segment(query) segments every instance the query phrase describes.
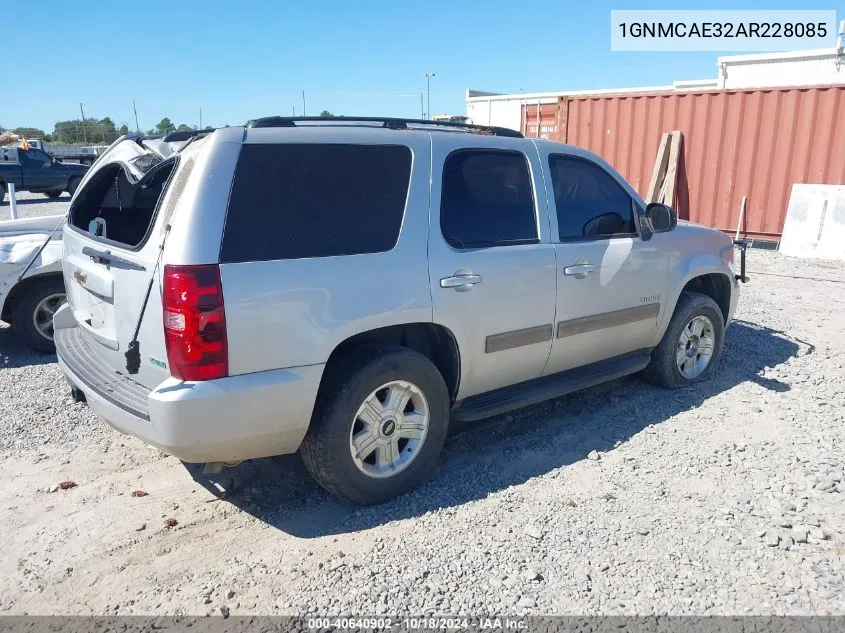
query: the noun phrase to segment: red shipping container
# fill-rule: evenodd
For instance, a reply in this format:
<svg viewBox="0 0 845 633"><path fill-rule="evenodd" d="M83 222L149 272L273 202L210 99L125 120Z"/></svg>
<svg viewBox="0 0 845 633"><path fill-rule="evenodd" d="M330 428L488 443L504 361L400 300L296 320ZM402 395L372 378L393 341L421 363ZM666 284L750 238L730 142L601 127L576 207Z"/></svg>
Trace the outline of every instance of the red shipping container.
<svg viewBox="0 0 845 633"><path fill-rule="evenodd" d="M794 183L845 184L845 86L652 93L630 95L572 96L560 98L557 103L540 105L540 136L576 145L597 153L614 166L644 196L648 187L662 133L680 129L684 141L674 205L681 218L730 232L735 231L743 195L748 199L741 233L754 237L777 239L782 232L791 188ZM537 136L537 105L524 105L522 114L523 134Z"/></svg>

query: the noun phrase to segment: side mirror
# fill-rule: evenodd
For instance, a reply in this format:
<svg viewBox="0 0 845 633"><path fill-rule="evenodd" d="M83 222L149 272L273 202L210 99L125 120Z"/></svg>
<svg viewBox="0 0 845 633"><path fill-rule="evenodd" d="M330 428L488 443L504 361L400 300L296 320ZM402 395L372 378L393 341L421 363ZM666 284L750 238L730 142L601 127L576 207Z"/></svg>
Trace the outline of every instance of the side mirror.
<svg viewBox="0 0 845 633"><path fill-rule="evenodd" d="M645 215L649 221L653 233L667 232L673 230L677 224L677 215L669 206L661 203L649 203L646 208Z"/></svg>

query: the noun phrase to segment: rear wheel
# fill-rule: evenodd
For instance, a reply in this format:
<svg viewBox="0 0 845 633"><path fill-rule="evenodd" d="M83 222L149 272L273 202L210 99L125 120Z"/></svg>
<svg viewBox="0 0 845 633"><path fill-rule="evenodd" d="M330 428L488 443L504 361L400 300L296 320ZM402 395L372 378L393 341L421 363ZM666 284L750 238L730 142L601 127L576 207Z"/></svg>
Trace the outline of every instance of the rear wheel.
<svg viewBox="0 0 845 633"><path fill-rule="evenodd" d="M365 505L384 502L411 489L430 473L445 440L449 418L449 397L443 378L430 360L417 352L398 346L381 346L354 350L328 368L316 405L310 428L300 450L307 469L324 488L350 502Z"/></svg>
<svg viewBox="0 0 845 633"><path fill-rule="evenodd" d="M17 334L25 344L41 353L53 353L55 349L52 318L57 309L65 302L66 298L64 285L61 277L47 277L41 280L34 282L16 299L12 311L12 324Z"/></svg>
<svg viewBox="0 0 845 633"><path fill-rule="evenodd" d="M671 320L662 340L652 354L651 362L643 372L643 377L654 385L673 388L688 386L710 378L717 369L723 351L725 324L721 309L711 297L695 292L683 292L679 299Z"/></svg>
<svg viewBox="0 0 845 633"><path fill-rule="evenodd" d="M52 191L42 192L47 197L52 199L57 198L62 194L62 190L56 190Z"/></svg>
<svg viewBox="0 0 845 633"><path fill-rule="evenodd" d="M0 203L1 205L4 201L6 193L6 186L4 183L0 183Z"/></svg>
<svg viewBox="0 0 845 633"><path fill-rule="evenodd" d="M69 180L67 188L67 192L68 192L70 196L73 196L81 180L81 177L74 177Z"/></svg>

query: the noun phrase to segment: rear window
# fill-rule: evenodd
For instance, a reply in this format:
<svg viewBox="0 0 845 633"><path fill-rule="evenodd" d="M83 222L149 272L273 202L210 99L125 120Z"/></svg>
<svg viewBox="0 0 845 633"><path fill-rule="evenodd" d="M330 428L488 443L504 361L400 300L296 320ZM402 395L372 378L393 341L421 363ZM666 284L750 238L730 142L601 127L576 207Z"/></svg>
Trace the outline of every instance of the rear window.
<svg viewBox="0 0 845 633"><path fill-rule="evenodd" d="M117 163L105 166L96 173L91 178L78 193L71 206L69 221L71 225L100 241L109 242L134 250L141 248L150 234L160 199L165 191L176 163L175 158L160 163L144 175L142 179L134 183L129 180L123 168Z"/></svg>
<svg viewBox="0 0 845 633"><path fill-rule="evenodd" d="M410 179L412 157L409 147L394 145L307 144L249 144L242 147L231 192L220 257L224 263L348 255L389 251L396 245L402 222Z"/></svg>

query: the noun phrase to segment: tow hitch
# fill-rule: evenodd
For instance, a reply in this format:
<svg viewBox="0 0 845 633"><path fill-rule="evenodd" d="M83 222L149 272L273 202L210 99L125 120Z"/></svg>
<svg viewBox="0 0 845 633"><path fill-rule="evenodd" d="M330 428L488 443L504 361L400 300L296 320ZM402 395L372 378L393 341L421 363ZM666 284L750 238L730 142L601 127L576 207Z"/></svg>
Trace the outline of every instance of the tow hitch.
<svg viewBox="0 0 845 633"><path fill-rule="evenodd" d="M739 274L735 274L735 278L743 283L748 283L748 278L746 275L746 252L748 244L747 240L735 239L733 242L735 246L739 246L740 250L740 270Z"/></svg>

